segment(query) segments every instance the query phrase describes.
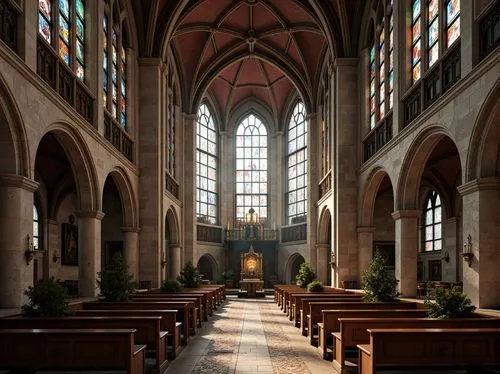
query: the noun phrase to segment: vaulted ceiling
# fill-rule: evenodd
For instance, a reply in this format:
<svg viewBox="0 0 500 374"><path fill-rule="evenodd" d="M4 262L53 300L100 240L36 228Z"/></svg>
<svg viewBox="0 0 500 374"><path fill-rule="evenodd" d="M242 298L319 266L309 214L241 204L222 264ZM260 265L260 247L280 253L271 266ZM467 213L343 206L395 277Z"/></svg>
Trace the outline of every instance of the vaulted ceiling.
<svg viewBox="0 0 500 374"><path fill-rule="evenodd" d="M206 95L210 96L219 114L227 121L230 114L239 104L251 97L267 106L277 122L283 118L286 102L290 98L300 94L309 108L313 106L318 88L323 61L334 56L350 56L357 52L358 29L365 2L359 0L169 0L132 1L139 31L141 55L165 57L165 52L169 47L173 51L177 64L183 96L184 111L194 112L201 99Z"/></svg>

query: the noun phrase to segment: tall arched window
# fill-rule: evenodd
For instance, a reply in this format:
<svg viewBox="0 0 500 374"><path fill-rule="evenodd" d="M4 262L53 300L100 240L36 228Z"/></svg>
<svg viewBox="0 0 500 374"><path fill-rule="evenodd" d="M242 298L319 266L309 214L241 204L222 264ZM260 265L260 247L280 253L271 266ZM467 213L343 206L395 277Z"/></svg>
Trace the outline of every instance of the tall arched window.
<svg viewBox="0 0 500 374"><path fill-rule="evenodd" d="M259 118L253 114L250 114L241 121L237 128L236 135L236 221L243 221L245 213L252 207L259 215L261 222L266 222L268 215L268 146L267 131L265 126Z"/></svg>
<svg viewBox="0 0 500 374"><path fill-rule="evenodd" d="M85 0L38 0L39 4L38 20L39 26L39 33L45 41L53 47L63 62L73 70L78 78L83 81L85 77Z"/></svg>
<svg viewBox="0 0 500 374"><path fill-rule="evenodd" d="M424 247L424 251L433 251L442 249L442 206L439 194L433 189L428 195L425 201L424 218L424 236L425 234Z"/></svg>
<svg viewBox="0 0 500 374"><path fill-rule="evenodd" d="M176 149L176 118L175 113L176 103L175 90L173 77L173 73L171 70L169 76L169 81L167 97L167 170L174 179L176 176L176 161L175 157Z"/></svg>
<svg viewBox="0 0 500 374"><path fill-rule="evenodd" d="M295 106L288 126L287 139L288 188L287 189L287 209L288 223L306 222L307 212L307 126L305 108L302 102L298 102Z"/></svg>
<svg viewBox="0 0 500 374"><path fill-rule="evenodd" d="M441 56L460 36L460 0L413 0L411 4L411 54L411 70L412 84L419 80L425 70L429 69L438 61ZM440 17L441 9L444 10L444 16ZM442 35L445 40L439 42Z"/></svg>
<svg viewBox="0 0 500 374"><path fill-rule="evenodd" d="M393 26L393 12L392 1L387 1L378 3L378 18L370 37L370 46L368 62L369 86L369 118L370 130L376 127L377 122L383 119L393 107L393 90L394 84L393 80L394 76L393 69L394 65L393 48L394 39Z"/></svg>
<svg viewBox="0 0 500 374"><path fill-rule="evenodd" d="M123 128L127 129L127 81L126 74L127 70L126 37L123 27L123 22L120 18L120 13L116 0L114 6L110 5L113 1L109 0L105 2L105 12L103 20L103 88L103 100L104 108L110 112L112 116Z"/></svg>
<svg viewBox="0 0 500 374"><path fill-rule="evenodd" d="M42 239L42 235L43 231L42 227L40 211L36 203L34 203L33 206L33 247L35 250L42 249L43 244Z"/></svg>
<svg viewBox="0 0 500 374"><path fill-rule="evenodd" d="M217 153L217 134L216 129L211 112L206 104L202 104L198 111L196 130L196 173L197 177L196 206L197 221L202 223L217 224L218 219L217 208L218 203L217 182L217 166L218 162Z"/></svg>

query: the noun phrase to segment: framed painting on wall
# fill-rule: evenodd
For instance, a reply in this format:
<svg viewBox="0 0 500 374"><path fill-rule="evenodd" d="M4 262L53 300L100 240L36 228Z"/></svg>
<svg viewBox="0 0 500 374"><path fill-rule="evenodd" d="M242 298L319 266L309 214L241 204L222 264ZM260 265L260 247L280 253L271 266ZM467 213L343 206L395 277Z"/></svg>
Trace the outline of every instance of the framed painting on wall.
<svg viewBox="0 0 500 374"><path fill-rule="evenodd" d="M78 266L78 226L70 223L61 223L61 264L63 265Z"/></svg>
<svg viewBox="0 0 500 374"><path fill-rule="evenodd" d="M429 263L429 280L434 281L441 281L441 260L430 260Z"/></svg>

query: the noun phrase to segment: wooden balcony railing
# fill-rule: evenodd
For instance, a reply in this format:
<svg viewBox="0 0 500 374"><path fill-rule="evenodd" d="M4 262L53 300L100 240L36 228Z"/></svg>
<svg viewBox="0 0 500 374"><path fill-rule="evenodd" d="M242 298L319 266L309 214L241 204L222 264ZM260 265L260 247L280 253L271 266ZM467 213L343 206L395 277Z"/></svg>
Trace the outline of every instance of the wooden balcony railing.
<svg viewBox="0 0 500 374"><path fill-rule="evenodd" d="M47 83L71 106L89 123L94 124L93 112L94 102L94 97L87 88L65 64L58 57L52 47L45 42L42 37L38 36L37 51L37 74Z"/></svg>
<svg viewBox="0 0 500 374"><path fill-rule="evenodd" d="M363 162L367 161L375 154L381 149L392 139L393 135L393 116L391 111L382 121L380 121L377 125L366 137L363 141Z"/></svg>
<svg viewBox="0 0 500 374"><path fill-rule="evenodd" d="M179 199L179 186L178 184L169 173L170 172L165 172L165 182L166 190L170 192L175 198Z"/></svg>
<svg viewBox="0 0 500 374"><path fill-rule="evenodd" d="M482 60L492 52L497 49L500 45L500 7L497 5L491 7L489 11L483 16L479 22L480 38L480 60Z"/></svg>
<svg viewBox="0 0 500 374"><path fill-rule="evenodd" d="M21 12L8 0L0 0L0 39L12 50L18 54L18 19Z"/></svg>
<svg viewBox="0 0 500 374"><path fill-rule="evenodd" d="M200 224L197 224L197 241L207 242L214 243L218 243L222 244L223 243L222 239L223 237L222 233L224 229L220 226L216 226Z"/></svg>
<svg viewBox="0 0 500 374"><path fill-rule="evenodd" d="M104 118L105 131L104 132L105 138L121 153L127 158L131 161L133 161L133 142L130 137L122 127L114 120L111 117L108 113L105 113Z"/></svg>
<svg viewBox="0 0 500 374"><path fill-rule="evenodd" d="M281 242L285 243L286 242L303 241L307 240L307 223L302 223L302 224L286 226L281 228Z"/></svg>
<svg viewBox="0 0 500 374"><path fill-rule="evenodd" d="M270 241L274 241L278 240L279 230L273 229L264 228L261 226L244 226L240 228L228 229L224 229L225 239L227 241L250 240Z"/></svg>
<svg viewBox="0 0 500 374"><path fill-rule="evenodd" d="M319 199L320 199L330 191L332 186L331 175L331 169L323 178L319 183L318 187L319 189Z"/></svg>

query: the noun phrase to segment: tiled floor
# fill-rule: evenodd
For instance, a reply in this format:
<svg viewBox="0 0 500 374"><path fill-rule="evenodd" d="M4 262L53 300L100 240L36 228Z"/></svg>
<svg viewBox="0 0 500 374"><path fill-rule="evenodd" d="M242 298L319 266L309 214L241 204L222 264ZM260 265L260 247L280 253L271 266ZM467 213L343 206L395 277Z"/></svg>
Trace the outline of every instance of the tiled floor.
<svg viewBox="0 0 500 374"><path fill-rule="evenodd" d="M335 373L330 362L323 361L314 347L310 346L305 338L292 325L273 302L272 298L258 299L239 299L229 296L225 304L198 332L197 336L191 339L178 358L171 362L166 374L208 373L263 373L298 374Z"/></svg>

